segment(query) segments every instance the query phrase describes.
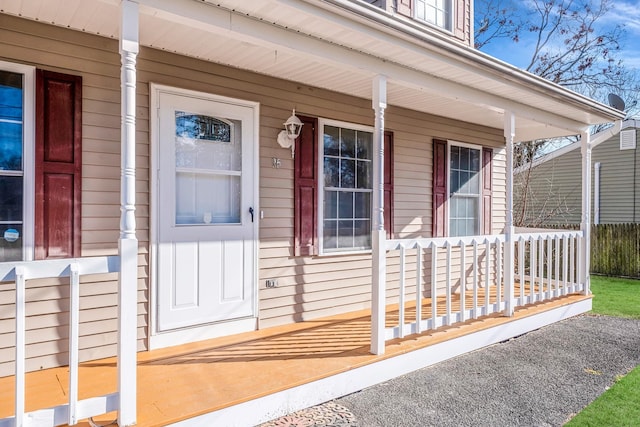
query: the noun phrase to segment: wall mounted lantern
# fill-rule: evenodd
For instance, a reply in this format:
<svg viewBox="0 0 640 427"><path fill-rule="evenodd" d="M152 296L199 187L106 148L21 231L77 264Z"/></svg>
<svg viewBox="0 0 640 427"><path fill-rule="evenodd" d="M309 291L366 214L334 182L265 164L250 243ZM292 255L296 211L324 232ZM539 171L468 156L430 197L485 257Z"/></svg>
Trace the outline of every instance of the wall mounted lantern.
<svg viewBox="0 0 640 427"><path fill-rule="evenodd" d="M280 146L284 148L291 148L292 158L294 157L295 147L295 140L300 134L303 124L301 120L295 115L295 110L294 108L292 115L288 118L284 124L284 129L278 134L277 141Z"/></svg>

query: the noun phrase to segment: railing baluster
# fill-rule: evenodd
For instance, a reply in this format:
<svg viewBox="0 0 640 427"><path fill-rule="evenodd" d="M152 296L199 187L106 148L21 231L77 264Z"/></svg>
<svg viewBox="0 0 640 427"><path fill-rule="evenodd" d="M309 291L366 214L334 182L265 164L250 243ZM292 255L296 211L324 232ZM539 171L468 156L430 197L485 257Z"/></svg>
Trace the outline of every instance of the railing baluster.
<svg viewBox="0 0 640 427"><path fill-rule="evenodd" d="M568 251L569 253L568 244L569 242L566 236L562 238L563 246L563 254L562 258L563 270L562 276L563 282L563 290L562 294L567 296L568 290Z"/></svg>
<svg viewBox="0 0 640 427"><path fill-rule="evenodd" d="M541 236L538 239L538 263L539 291L540 301L543 301L545 299L544 286L544 244L545 242Z"/></svg>
<svg viewBox="0 0 640 427"><path fill-rule="evenodd" d="M438 316L437 305L438 290L437 283L437 253L438 249L436 245L432 243L431 248L431 292L432 314L432 329L437 329L437 320Z"/></svg>
<svg viewBox="0 0 640 427"><path fill-rule="evenodd" d="M466 319L466 246L464 243L460 242L460 292L460 321L464 322Z"/></svg>
<svg viewBox="0 0 640 427"><path fill-rule="evenodd" d="M476 319L478 318L478 257L477 242L474 238L473 243L473 258L472 262L473 276L473 318Z"/></svg>
<svg viewBox="0 0 640 427"><path fill-rule="evenodd" d="M570 240L570 282L572 287L570 291L574 292L576 291L575 268L575 245L577 238L573 235Z"/></svg>
<svg viewBox="0 0 640 427"><path fill-rule="evenodd" d="M552 256L552 239L548 236L547 241L547 285L549 294L549 298L553 298L553 284L552 281L553 277L552 267L553 269Z"/></svg>
<svg viewBox="0 0 640 427"><path fill-rule="evenodd" d="M525 299L525 292L524 288L525 284L525 280L524 257L524 250L525 242L523 238L519 238L517 244L518 242L518 258L519 258L518 262L519 266L518 267L519 273L520 301L520 305L526 304Z"/></svg>
<svg viewBox="0 0 640 427"><path fill-rule="evenodd" d="M451 246L448 242L446 245L447 252L446 255L446 300L445 302L446 306L446 325L448 326L452 324L451 319Z"/></svg>
<svg viewBox="0 0 640 427"><path fill-rule="evenodd" d="M404 337L405 311L405 252L405 247L401 245L400 250L400 273L399 304L399 318L400 334L400 338Z"/></svg>
<svg viewBox="0 0 640 427"><path fill-rule="evenodd" d="M555 262L554 266L555 270L553 275L554 275L555 288L553 294L554 297L560 296L560 238L557 234L553 239L553 246L555 247L554 256L554 262Z"/></svg>
<svg viewBox="0 0 640 427"><path fill-rule="evenodd" d="M422 317L422 255L422 247L419 242L416 246L417 251L416 258L416 307L415 309L416 313L416 333L421 333L422 331L421 325Z"/></svg>
<svg viewBox="0 0 640 427"><path fill-rule="evenodd" d="M490 263L491 255L491 242L487 239L485 243L485 249L486 253L485 260L486 258L485 267L485 313L483 314L488 315L490 312L490 276L491 268L490 270L491 262Z"/></svg>
<svg viewBox="0 0 640 427"><path fill-rule="evenodd" d="M77 263L72 263L70 266L70 283L69 296L70 300L69 319L69 401L68 424L73 425L77 424L78 382L79 360L79 316L80 294L79 287L80 283L79 278L79 267Z"/></svg>
<svg viewBox="0 0 640 427"><path fill-rule="evenodd" d="M22 427L24 424L25 398L26 388L25 390L26 338L26 305L25 301L26 295L26 284L25 269L21 266L15 267L16 301L16 331L15 342L16 342L15 355L15 427Z"/></svg>
<svg viewBox="0 0 640 427"><path fill-rule="evenodd" d="M531 277L530 276L531 296L531 302L536 302L536 292L535 288L536 282L536 249L537 251L536 245L536 241L532 236L529 241L530 243L529 251L530 257L530 264L529 268Z"/></svg>
<svg viewBox="0 0 640 427"><path fill-rule="evenodd" d="M502 268L503 264L502 255L502 242L496 240L496 264L497 268L496 289L496 302L497 306L496 310L499 311L502 309Z"/></svg>

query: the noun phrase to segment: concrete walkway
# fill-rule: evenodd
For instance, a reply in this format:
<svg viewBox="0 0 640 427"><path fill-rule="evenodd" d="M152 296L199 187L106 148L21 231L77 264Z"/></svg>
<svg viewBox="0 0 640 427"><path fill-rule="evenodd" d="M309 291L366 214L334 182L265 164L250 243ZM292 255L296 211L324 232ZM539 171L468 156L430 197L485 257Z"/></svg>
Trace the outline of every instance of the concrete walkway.
<svg viewBox="0 0 640 427"><path fill-rule="evenodd" d="M640 321L603 316L582 315L541 329L493 346L473 352L324 404L297 412L262 425L266 427L279 426L348 426L352 427L449 426L561 426L613 384L617 376L625 374L640 363Z"/></svg>

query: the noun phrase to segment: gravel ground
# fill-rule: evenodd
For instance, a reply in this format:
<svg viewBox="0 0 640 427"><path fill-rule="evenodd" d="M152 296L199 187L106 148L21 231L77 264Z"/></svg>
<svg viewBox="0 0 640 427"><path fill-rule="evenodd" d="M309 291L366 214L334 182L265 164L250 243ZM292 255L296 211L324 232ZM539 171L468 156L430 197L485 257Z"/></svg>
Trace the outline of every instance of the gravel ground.
<svg viewBox="0 0 640 427"><path fill-rule="evenodd" d="M611 386L617 376L625 374L640 363L640 321L603 316L583 315L557 323L510 340L458 357L321 405L301 411L268 423L262 426L348 426L352 427L449 426L560 426Z"/></svg>

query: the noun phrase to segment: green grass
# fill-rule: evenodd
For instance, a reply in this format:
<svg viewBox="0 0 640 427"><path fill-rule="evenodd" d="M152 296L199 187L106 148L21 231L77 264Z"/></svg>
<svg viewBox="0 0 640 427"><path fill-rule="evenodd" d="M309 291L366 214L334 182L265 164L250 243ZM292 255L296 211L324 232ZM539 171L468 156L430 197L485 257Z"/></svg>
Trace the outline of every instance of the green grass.
<svg viewBox="0 0 640 427"><path fill-rule="evenodd" d="M564 427L606 427L610 426L621 427L636 427L640 425L640 382L640 365L628 374L620 379L608 390L567 423Z"/></svg>
<svg viewBox="0 0 640 427"><path fill-rule="evenodd" d="M640 280L615 278L600 276L591 276L591 290L594 296L592 313L613 316L640 319Z"/></svg>
<svg viewBox="0 0 640 427"><path fill-rule="evenodd" d="M635 427L640 426L640 376L640 366L637 366L634 370L617 380L612 387L603 394L567 423L564 427ZM591 276L591 290L594 296L592 313L620 317L640 319L640 280L615 278L600 276Z"/></svg>

